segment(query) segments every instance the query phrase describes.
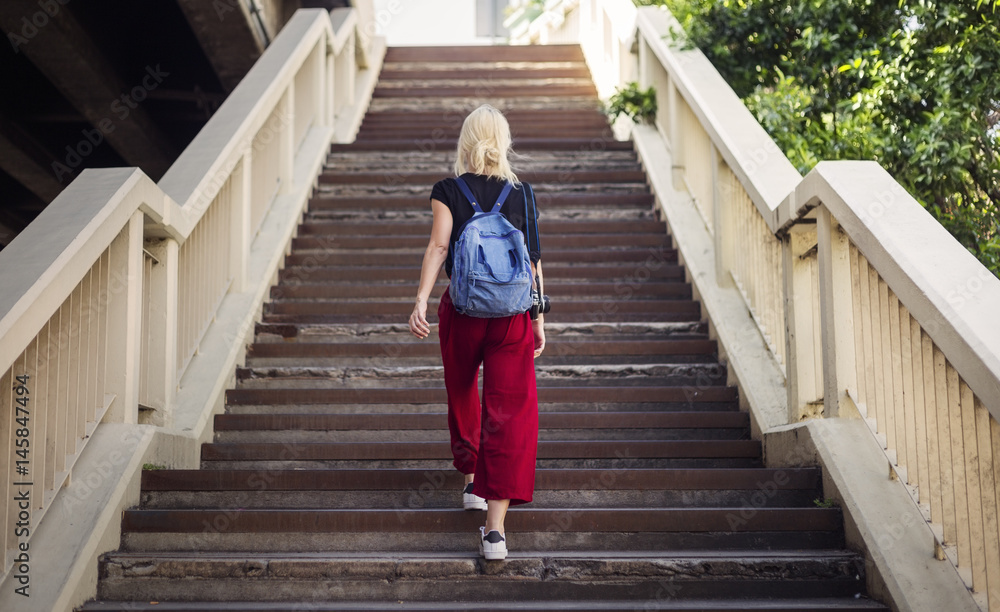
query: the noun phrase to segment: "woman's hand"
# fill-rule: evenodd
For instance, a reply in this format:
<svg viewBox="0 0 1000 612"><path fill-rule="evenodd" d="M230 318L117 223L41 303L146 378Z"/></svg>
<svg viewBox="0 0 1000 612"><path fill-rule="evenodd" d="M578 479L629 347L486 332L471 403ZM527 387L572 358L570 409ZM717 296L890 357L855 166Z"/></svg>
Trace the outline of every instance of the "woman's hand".
<svg viewBox="0 0 1000 612"><path fill-rule="evenodd" d="M412 334L421 339L426 338L430 332L430 326L426 318L427 302L419 300L415 303L413 311L409 319L409 328Z"/></svg>
<svg viewBox="0 0 1000 612"><path fill-rule="evenodd" d="M544 349L545 344L544 321L540 318L532 321L532 329L534 337L534 358L539 357Z"/></svg>

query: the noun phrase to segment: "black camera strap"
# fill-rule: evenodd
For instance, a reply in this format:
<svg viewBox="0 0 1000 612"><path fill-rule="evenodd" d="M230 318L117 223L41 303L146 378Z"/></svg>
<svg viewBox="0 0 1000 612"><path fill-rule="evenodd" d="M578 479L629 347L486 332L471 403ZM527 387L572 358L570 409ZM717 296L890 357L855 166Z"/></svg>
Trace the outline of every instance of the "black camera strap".
<svg viewBox="0 0 1000 612"><path fill-rule="evenodd" d="M540 248L537 224L537 209L533 189L530 184L524 182L528 195L530 193L532 210L533 215L529 218L528 213L528 199L526 195L525 200L525 226L528 233L526 240L529 251L529 256L532 249L530 237L531 237L532 224L534 227L534 251L540 253ZM541 282L540 282L536 273L534 280L540 294L542 291Z"/></svg>

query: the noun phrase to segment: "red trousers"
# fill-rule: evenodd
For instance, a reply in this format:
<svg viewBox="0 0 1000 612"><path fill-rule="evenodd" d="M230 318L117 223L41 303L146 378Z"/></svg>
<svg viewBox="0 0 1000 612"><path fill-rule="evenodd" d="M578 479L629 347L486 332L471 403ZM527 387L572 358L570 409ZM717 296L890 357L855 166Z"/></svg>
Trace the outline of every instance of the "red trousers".
<svg viewBox="0 0 1000 612"><path fill-rule="evenodd" d="M528 313L501 318L477 318L456 313L446 289L439 304L439 333L448 403L448 420L455 468L464 474L474 473L474 494L487 499L510 499L511 506L530 502L533 496L538 437L538 405L533 354L535 342ZM480 363L483 367L483 393L481 403L478 384Z"/></svg>

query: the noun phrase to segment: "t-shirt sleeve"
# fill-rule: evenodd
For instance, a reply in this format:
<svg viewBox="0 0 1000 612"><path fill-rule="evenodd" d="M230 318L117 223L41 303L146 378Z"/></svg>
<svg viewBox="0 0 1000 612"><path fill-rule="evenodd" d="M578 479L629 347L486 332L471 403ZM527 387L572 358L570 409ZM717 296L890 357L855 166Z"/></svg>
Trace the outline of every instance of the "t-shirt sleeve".
<svg viewBox="0 0 1000 612"><path fill-rule="evenodd" d="M430 199L435 199L449 206L449 199L446 192L445 183L448 179L443 179L434 184L430 197Z"/></svg>

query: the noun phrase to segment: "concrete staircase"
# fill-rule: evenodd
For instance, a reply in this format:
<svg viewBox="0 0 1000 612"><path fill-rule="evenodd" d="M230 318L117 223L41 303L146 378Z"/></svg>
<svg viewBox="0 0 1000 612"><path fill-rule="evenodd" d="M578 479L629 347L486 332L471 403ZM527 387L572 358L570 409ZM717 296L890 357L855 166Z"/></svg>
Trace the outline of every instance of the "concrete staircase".
<svg viewBox="0 0 1000 612"><path fill-rule="evenodd" d="M518 610L887 610L865 597L864 560L844 547L842 512L813 503L823 497L818 469L767 469L718 356L664 225L655 215L643 172L629 143L613 141L578 47L392 48L356 144L335 147L260 324L249 357L215 422L215 441L202 449L202 469L145 471L141 506L124 514L121 550L102 557L98 598L83 610L451 610L476 608ZM547 318L548 349L537 365L541 417L536 499L508 515L510 556L506 562L486 562L478 557L476 534L485 514L461 510L461 476L451 468L437 335L419 342L406 329L430 227L429 187L449 172L455 140L465 114L485 99L507 110L519 153L516 170L537 188L545 274L554 309ZM447 280L442 273L429 309L432 323Z"/></svg>

